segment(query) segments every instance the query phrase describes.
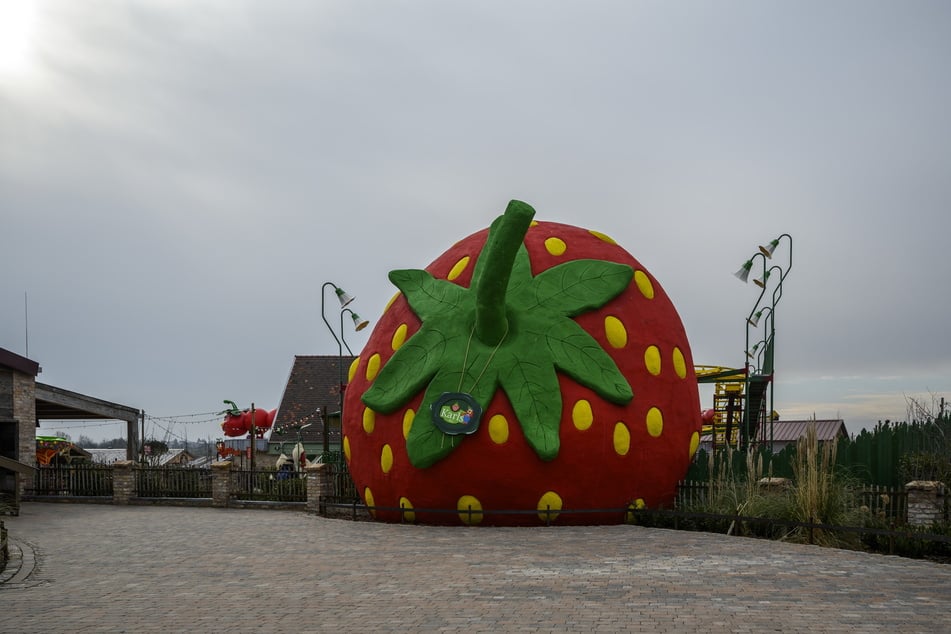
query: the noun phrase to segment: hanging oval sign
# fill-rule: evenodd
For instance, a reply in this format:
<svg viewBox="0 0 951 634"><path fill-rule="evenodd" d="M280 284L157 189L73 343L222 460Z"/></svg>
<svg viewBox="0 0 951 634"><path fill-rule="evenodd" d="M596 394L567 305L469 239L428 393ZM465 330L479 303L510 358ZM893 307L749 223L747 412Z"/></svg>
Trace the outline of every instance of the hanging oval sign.
<svg viewBox="0 0 951 634"><path fill-rule="evenodd" d="M458 392L446 392L439 396L431 406L432 421L437 428L447 434L456 435L474 433L478 428L482 413L482 409L478 402L469 394Z"/></svg>

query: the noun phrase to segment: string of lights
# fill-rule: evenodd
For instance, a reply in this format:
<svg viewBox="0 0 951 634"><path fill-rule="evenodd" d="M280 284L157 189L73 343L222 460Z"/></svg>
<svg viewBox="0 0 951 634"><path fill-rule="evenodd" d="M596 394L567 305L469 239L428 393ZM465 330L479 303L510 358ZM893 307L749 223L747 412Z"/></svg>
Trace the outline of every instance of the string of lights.
<svg viewBox="0 0 951 634"><path fill-rule="evenodd" d="M312 413L297 419L272 428L272 434L282 435L290 431L293 431L304 426L314 419L319 418L321 414L319 409Z"/></svg>
<svg viewBox="0 0 951 634"><path fill-rule="evenodd" d="M193 425L215 423L223 419L225 413L217 412L204 412L200 413L169 416L154 416L145 414L145 423L154 425L170 436L180 440L186 440L185 436L173 431L175 425ZM76 421L58 421L46 429L79 430L127 424L126 422L118 420L104 422L91 420L87 421L78 420ZM280 435L295 431L322 418L319 409L311 413L271 428L272 433ZM205 417L197 420L184 420L182 419Z"/></svg>
<svg viewBox="0 0 951 634"><path fill-rule="evenodd" d="M168 419L172 419L189 418L201 416L219 415L222 412L215 411L210 412L205 412L189 414L185 414L164 416L152 416L153 418Z"/></svg>
<svg viewBox="0 0 951 634"><path fill-rule="evenodd" d="M170 416L153 416L148 414L144 415L147 420L158 421L163 421L168 423L181 424L202 424L216 421L221 419L222 413L218 412L205 412L193 414ZM180 420L186 418L194 418L200 416L207 417L200 420Z"/></svg>
<svg viewBox="0 0 951 634"><path fill-rule="evenodd" d="M58 429L79 429L117 425L126 425L125 421L116 420L116 421L101 422L81 421L56 421L56 424L48 427L45 429L50 429L54 427ZM43 429L43 421L40 421L40 428Z"/></svg>
<svg viewBox="0 0 951 634"><path fill-rule="evenodd" d="M175 438L182 441L187 441L187 437L174 433L171 429L171 425L167 428L158 423L153 420L151 423L166 433L167 435Z"/></svg>

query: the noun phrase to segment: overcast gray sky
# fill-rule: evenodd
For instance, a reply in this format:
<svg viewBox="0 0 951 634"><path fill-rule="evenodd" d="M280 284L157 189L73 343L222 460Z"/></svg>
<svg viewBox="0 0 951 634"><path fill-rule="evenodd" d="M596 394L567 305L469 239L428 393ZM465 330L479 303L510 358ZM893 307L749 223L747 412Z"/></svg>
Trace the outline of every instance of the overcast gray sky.
<svg viewBox="0 0 951 634"><path fill-rule="evenodd" d="M395 291L385 276L394 268L422 268L458 239L488 225L513 197L534 205L538 219L581 225L611 235L657 277L681 314L696 364L743 366L747 319L759 290L731 276L759 245L785 232L792 236L792 262L776 312L776 408L784 419L843 417L853 433L882 419L905 419L907 398L951 397L949 245L951 238L951 4L942 1L652 2L439 2L122 0L0 1L0 346L35 359L44 369L38 380L166 417L219 411L224 399L277 408L295 354L337 354L338 348L321 318L321 285L330 280L357 297L352 308L374 321ZM178 419L172 433L191 438L221 435L214 415ZM55 427L100 439L123 435L122 425L67 423ZM355 352L365 344L368 331L346 335ZM787 266L791 242L782 241L775 262ZM328 316L338 326L336 304L328 297Z"/></svg>

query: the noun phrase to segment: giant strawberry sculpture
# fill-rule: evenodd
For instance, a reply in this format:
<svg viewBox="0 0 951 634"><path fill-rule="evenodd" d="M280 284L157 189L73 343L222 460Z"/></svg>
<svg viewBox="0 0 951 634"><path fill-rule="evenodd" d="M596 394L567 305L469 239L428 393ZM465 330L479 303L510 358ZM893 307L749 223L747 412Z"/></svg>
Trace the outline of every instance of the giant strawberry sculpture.
<svg viewBox="0 0 951 634"><path fill-rule="evenodd" d="M699 398L685 331L675 309L661 287L634 258L605 235L563 224L532 221L534 209L515 200L491 226L460 241L424 270L394 270L388 277L401 291L389 304L361 355L351 366L344 408L344 450L356 488L380 520L470 524L617 523L625 519L625 508L668 505L699 443Z"/></svg>

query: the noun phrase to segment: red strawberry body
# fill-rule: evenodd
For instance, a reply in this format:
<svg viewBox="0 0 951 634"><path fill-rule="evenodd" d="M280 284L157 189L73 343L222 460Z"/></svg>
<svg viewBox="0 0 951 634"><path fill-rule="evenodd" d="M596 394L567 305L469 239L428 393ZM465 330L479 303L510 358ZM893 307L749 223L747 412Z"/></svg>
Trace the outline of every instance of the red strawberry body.
<svg viewBox="0 0 951 634"><path fill-rule="evenodd" d="M561 401L557 448L543 456L527 436L506 392L498 388L483 406L481 422L474 433L437 436L449 453L424 466L415 466L406 445L411 425L428 424L431 414L422 389L388 414L373 410L361 400L395 353L417 334L422 324L402 292L386 308L365 348L351 368L344 408L344 450L358 491L379 520L447 524L536 525L540 523L593 524L622 522L630 505L654 507L669 505L699 443L699 398L689 346L680 318L661 286L636 259L604 235L571 225L535 221L523 236L533 277L572 260L592 260L623 264L632 270L629 284L612 300L572 318L609 356L634 393L626 403L608 401L591 388L558 371L557 384ZM468 288L490 231L484 229L461 240L425 269L432 277ZM496 360L521 356L510 347L542 345L537 338L527 342L507 330L503 339L490 347L493 353L478 359L458 391L466 392ZM464 355L446 358L445 363L463 365L473 347L469 340ZM534 316L509 316L508 329L517 329ZM506 513L536 510L526 514Z"/></svg>

